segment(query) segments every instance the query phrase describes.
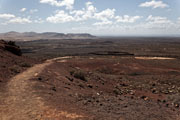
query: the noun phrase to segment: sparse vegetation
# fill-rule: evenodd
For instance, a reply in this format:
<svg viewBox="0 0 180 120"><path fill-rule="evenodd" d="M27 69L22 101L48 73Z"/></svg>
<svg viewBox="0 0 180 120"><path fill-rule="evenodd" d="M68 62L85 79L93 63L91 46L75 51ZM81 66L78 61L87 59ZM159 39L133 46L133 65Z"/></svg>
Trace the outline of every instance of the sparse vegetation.
<svg viewBox="0 0 180 120"><path fill-rule="evenodd" d="M73 70L72 70L70 71L70 75L72 75L76 72Z"/></svg>
<svg viewBox="0 0 180 120"><path fill-rule="evenodd" d="M98 72L106 74L113 74L114 73L112 68L110 68L105 66L99 69L97 69Z"/></svg>
<svg viewBox="0 0 180 120"><path fill-rule="evenodd" d="M9 40L8 45L16 46L15 43L15 41L10 41Z"/></svg>
<svg viewBox="0 0 180 120"><path fill-rule="evenodd" d="M140 75L140 73L134 72L129 74L131 76L136 76Z"/></svg>
<svg viewBox="0 0 180 120"><path fill-rule="evenodd" d="M28 63L23 63L22 62L21 67L31 67L32 65Z"/></svg>
<svg viewBox="0 0 180 120"><path fill-rule="evenodd" d="M15 65L16 66L13 66L9 68L12 72L16 74L20 73L20 71L19 67Z"/></svg>
<svg viewBox="0 0 180 120"><path fill-rule="evenodd" d="M70 74L76 78L84 81L87 81L85 72L81 71L82 70L78 70L76 71L70 71Z"/></svg>

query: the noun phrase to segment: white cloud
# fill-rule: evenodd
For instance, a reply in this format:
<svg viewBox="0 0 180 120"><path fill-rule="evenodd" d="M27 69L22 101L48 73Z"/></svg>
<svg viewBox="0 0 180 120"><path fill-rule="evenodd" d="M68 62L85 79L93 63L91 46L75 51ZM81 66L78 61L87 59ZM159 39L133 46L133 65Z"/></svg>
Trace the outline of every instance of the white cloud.
<svg viewBox="0 0 180 120"><path fill-rule="evenodd" d="M48 22L57 23L63 23L73 21L74 19L72 16L66 13L62 10L60 11L58 11L55 16L48 17L47 20Z"/></svg>
<svg viewBox="0 0 180 120"><path fill-rule="evenodd" d="M173 23L169 20L167 19L169 18L158 16L153 17L152 15L149 15L147 19L145 20L149 22L149 23L156 24L170 24Z"/></svg>
<svg viewBox="0 0 180 120"><path fill-rule="evenodd" d="M0 18L5 19L3 23L0 24L6 25L10 23L19 24L32 23L32 20L31 22L30 17L25 18L19 17L14 16L16 15L10 14L0 14Z"/></svg>
<svg viewBox="0 0 180 120"><path fill-rule="evenodd" d="M0 18L5 19L15 18L15 15L11 14L0 14Z"/></svg>
<svg viewBox="0 0 180 120"><path fill-rule="evenodd" d="M91 25L85 26L84 25L82 26L80 25L75 27L71 29L71 32L86 32L91 33L97 35L123 35L127 36L132 35L132 36L143 35L148 35L146 36L155 35L164 35L162 36L169 35L174 35L179 34L180 30L180 23L178 27L178 25L171 21L172 22L171 24L167 23L166 24L164 23L158 24L152 23L152 18L150 18L148 15L147 19L149 17L149 20L145 19L144 23L143 21L137 24L119 24L115 23L109 24L100 24L103 22L99 22L92 24L95 26L89 26ZM155 17L159 17L161 16L152 16L154 20ZM166 17L161 17L163 18L165 18ZM177 19L178 21L178 18ZM180 18L179 19L180 21Z"/></svg>
<svg viewBox="0 0 180 120"><path fill-rule="evenodd" d="M86 8L84 8L81 10L74 10L69 13L71 14L75 14L73 15L77 18L75 19L79 18L79 21L88 20L86 19L93 18L94 14L97 12L97 8L93 6L92 2L87 2L86 4Z"/></svg>
<svg viewBox="0 0 180 120"><path fill-rule="evenodd" d="M68 12L70 13L65 13L65 11L61 10L60 11L56 11L56 14L53 16L48 17L47 20L48 22L57 23L62 23L74 21L82 21L86 20L91 19L93 18L95 13L96 13L97 9L93 6L91 2L87 2L86 4L86 8L84 8L81 10L75 10Z"/></svg>
<svg viewBox="0 0 180 120"><path fill-rule="evenodd" d="M176 28L176 24L170 20L166 17L156 16L149 15L145 21L146 22L140 25L139 26L143 29L156 31L160 30L158 31L170 31Z"/></svg>
<svg viewBox="0 0 180 120"><path fill-rule="evenodd" d="M100 24L110 24L109 19L112 19L113 18L115 13L115 9L107 9L103 11L99 12L97 12L97 8L93 6L94 5L90 2L87 2L86 4L86 8L84 8L81 10L73 10L68 13L65 13L65 11L57 11L55 15L53 16L48 17L47 20L48 21L54 23L61 23L75 21L84 21L90 19L101 20Z"/></svg>
<svg viewBox="0 0 180 120"><path fill-rule="evenodd" d="M19 24L32 23L31 19L30 21L29 18L25 18L17 17L12 19L11 19L5 23L8 23L6 24L10 23Z"/></svg>
<svg viewBox="0 0 180 120"><path fill-rule="evenodd" d="M107 19L111 19L114 18L115 13L115 9L107 9L103 11L98 13L95 13L94 17L98 20L107 21Z"/></svg>
<svg viewBox="0 0 180 120"><path fill-rule="evenodd" d="M19 11L24 12L28 9L27 8L23 8Z"/></svg>
<svg viewBox="0 0 180 120"><path fill-rule="evenodd" d="M94 13L98 10L93 6L92 2L87 2L86 5L87 11L92 12L90 13Z"/></svg>
<svg viewBox="0 0 180 120"><path fill-rule="evenodd" d="M87 2L86 4L86 8L85 13L82 17L83 20L87 20L88 18L92 18L96 12L97 10L97 8L93 6L94 5L90 2Z"/></svg>
<svg viewBox="0 0 180 120"><path fill-rule="evenodd" d="M53 6L61 7L64 6L67 8L65 9L72 9L74 4L75 0L64 0L60 1L54 0L40 0L40 3L49 4Z"/></svg>
<svg viewBox="0 0 180 120"><path fill-rule="evenodd" d="M87 18L82 18L82 17L85 13L85 11L79 10L75 10L71 12L70 13L73 17L75 21L83 21Z"/></svg>
<svg viewBox="0 0 180 120"><path fill-rule="evenodd" d="M107 25L112 25L113 23L113 22L108 20L104 20L101 22L97 22L92 25L98 26Z"/></svg>
<svg viewBox="0 0 180 120"><path fill-rule="evenodd" d="M75 16L79 16L85 14L85 11L81 10L73 10L75 11L71 11L70 14L75 14Z"/></svg>
<svg viewBox="0 0 180 120"><path fill-rule="evenodd" d="M118 21L116 22L129 23L133 23L142 18L142 16L132 16L132 17L128 15L123 15L125 16L117 16L114 18Z"/></svg>
<svg viewBox="0 0 180 120"><path fill-rule="evenodd" d="M53 23L58 23L73 22L77 22L89 20L96 20L96 21L93 25L99 26L106 25L110 25L115 24L119 22L128 23L133 23L143 17L139 16L130 16L126 15L122 16L116 16L115 13L116 10L114 9L109 9L109 8L102 11L98 11L96 7L93 6L92 2L87 2L86 5L86 7L80 10L76 10L66 11L66 12L62 10L54 12L56 14L46 18L47 21ZM113 23L113 21L117 21L115 22Z"/></svg>
<svg viewBox="0 0 180 120"><path fill-rule="evenodd" d="M39 9L31 9L30 12L32 14L39 11L37 10Z"/></svg>
<svg viewBox="0 0 180 120"><path fill-rule="evenodd" d="M44 23L44 19L43 21L42 18L38 18L37 20L34 20L34 23Z"/></svg>
<svg viewBox="0 0 180 120"><path fill-rule="evenodd" d="M180 18L179 16L178 21L180 24Z"/></svg>
<svg viewBox="0 0 180 120"><path fill-rule="evenodd" d="M95 13L94 18L94 19L99 20L101 20L101 22L97 22L92 25L100 26L107 25L111 25L114 23L110 20L108 19L113 19L115 14L115 11L117 10L113 9L107 9L105 10L101 11L103 12Z"/></svg>
<svg viewBox="0 0 180 120"><path fill-rule="evenodd" d="M138 6L143 7L152 7L153 9L158 8L164 8L169 7L167 4L162 1L158 1L154 0L148 2L142 3Z"/></svg>
<svg viewBox="0 0 180 120"><path fill-rule="evenodd" d="M176 21L177 26L176 26L180 31L180 16L178 19L177 17L177 23Z"/></svg>

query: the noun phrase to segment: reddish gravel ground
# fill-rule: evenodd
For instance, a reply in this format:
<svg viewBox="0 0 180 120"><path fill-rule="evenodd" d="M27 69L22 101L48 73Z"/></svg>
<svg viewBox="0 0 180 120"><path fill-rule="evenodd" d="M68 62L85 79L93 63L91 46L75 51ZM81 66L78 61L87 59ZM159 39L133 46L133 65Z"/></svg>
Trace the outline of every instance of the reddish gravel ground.
<svg viewBox="0 0 180 120"><path fill-rule="evenodd" d="M161 59L156 58L150 59L142 57L137 59L133 57L104 56L74 57L62 57L48 60L40 64L39 61L22 56L18 56L3 48L3 46L0 41L0 119L5 120L73 120L71 119L80 120L180 120L180 59Z"/></svg>
<svg viewBox="0 0 180 120"><path fill-rule="evenodd" d="M180 96L179 98L180 90L180 63L179 59L161 60L144 60L136 59L133 57L113 57L76 57L69 59L57 60L47 68L39 75L32 79L31 80L36 83L34 89L37 91L36 94L44 99L46 104L53 107L60 111L66 111L69 113L74 113L84 115L84 120L90 119L99 120L161 120L180 120Z"/></svg>

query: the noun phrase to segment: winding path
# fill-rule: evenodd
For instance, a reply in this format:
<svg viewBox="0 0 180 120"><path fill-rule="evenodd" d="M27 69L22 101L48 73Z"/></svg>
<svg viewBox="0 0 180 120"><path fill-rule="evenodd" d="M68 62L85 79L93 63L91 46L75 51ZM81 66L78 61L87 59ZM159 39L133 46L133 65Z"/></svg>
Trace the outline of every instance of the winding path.
<svg viewBox="0 0 180 120"><path fill-rule="evenodd" d="M69 113L65 111L58 111L54 108L45 105L42 98L37 96L34 91L32 85L33 87L34 82L28 80L36 76L39 74L48 66L52 64L55 60L61 59L66 59L69 57L62 57L60 58L52 59L45 62L46 63L36 65L30 68L24 72L19 74L11 79L8 83L7 86L7 92L3 93L0 94L1 101L4 103L0 103L0 120L45 120L74 119L83 117L82 115L72 114L74 113Z"/></svg>

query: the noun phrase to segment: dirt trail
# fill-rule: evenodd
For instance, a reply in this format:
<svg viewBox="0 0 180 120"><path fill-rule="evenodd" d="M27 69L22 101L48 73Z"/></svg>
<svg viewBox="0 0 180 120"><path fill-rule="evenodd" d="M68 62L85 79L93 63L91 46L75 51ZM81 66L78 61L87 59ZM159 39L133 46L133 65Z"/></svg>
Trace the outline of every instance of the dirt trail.
<svg viewBox="0 0 180 120"><path fill-rule="evenodd" d="M42 72L47 66L53 63L54 59L50 60L49 60L42 64L35 65L35 66L30 68L24 72L18 75L11 79L9 83L7 85L7 92L3 93L0 93L0 96L2 103L0 103L0 120L47 120L66 119L80 118L84 116L73 114L74 113L69 113L65 111L58 111L55 109L45 105L42 98L37 96L34 91L32 87L35 82L29 81L31 78L36 76ZM56 58L56 60L58 59L62 59L60 58Z"/></svg>

